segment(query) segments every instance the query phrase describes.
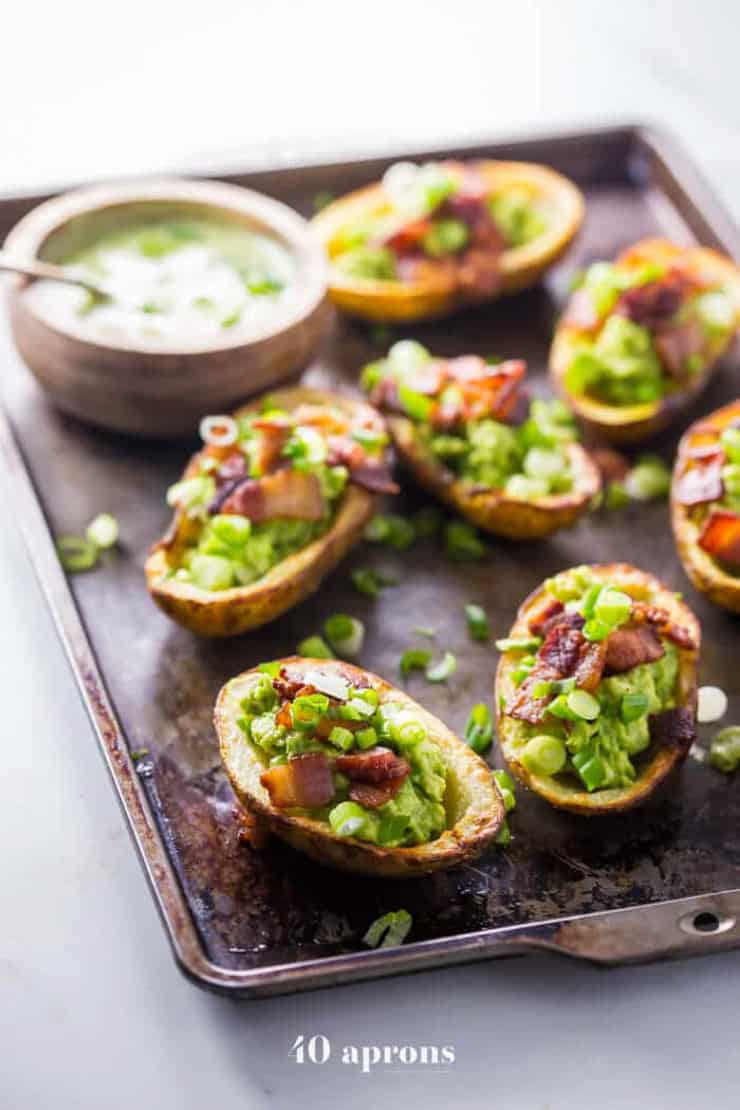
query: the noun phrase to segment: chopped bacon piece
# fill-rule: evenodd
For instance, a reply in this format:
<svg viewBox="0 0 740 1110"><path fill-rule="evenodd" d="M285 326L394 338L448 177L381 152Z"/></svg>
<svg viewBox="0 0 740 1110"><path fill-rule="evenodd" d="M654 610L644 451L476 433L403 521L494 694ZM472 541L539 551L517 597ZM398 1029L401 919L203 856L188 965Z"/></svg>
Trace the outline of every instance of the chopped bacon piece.
<svg viewBox="0 0 740 1110"><path fill-rule="evenodd" d="M604 675L612 675L626 672L639 665L654 662L661 658L666 652L653 625L644 624L618 628L609 635L606 642L606 653L604 669Z"/></svg>
<svg viewBox="0 0 740 1110"><path fill-rule="evenodd" d="M705 522L698 540L698 544L702 549L715 558L733 567L740 567L740 514L727 510L714 509Z"/></svg>
<svg viewBox="0 0 740 1110"><path fill-rule="evenodd" d="M608 447L596 447L588 450L592 460L599 470L603 481L607 483L623 481L630 469L630 465L628 459L618 451Z"/></svg>
<svg viewBox="0 0 740 1110"><path fill-rule="evenodd" d="M301 675L294 672L289 672L287 667L283 666L280 671L278 677L273 679L273 687L280 697L291 701L296 697L298 692L305 684Z"/></svg>
<svg viewBox="0 0 740 1110"><path fill-rule="evenodd" d="M529 620L529 629L532 634L544 637L549 630L554 619L563 614L565 610L563 603L553 597Z"/></svg>
<svg viewBox="0 0 740 1110"><path fill-rule="evenodd" d="M285 700L275 716L275 722L280 726L288 729L292 728L292 723L291 700Z"/></svg>
<svg viewBox="0 0 740 1110"><path fill-rule="evenodd" d="M386 780L380 784L373 784L361 782L352 783L349 790L349 798L364 807L370 809L378 808L392 799L401 787L403 779L398 778Z"/></svg>
<svg viewBox="0 0 740 1110"><path fill-rule="evenodd" d="M695 715L690 709L682 707L665 710L658 714L651 715L649 719L649 725L651 740L658 745L677 748L687 751L696 738L696 728Z"/></svg>
<svg viewBox="0 0 740 1110"><path fill-rule="evenodd" d="M536 724L542 720L551 697L549 694L537 699L533 695L533 688L537 683L573 678L577 687L587 691L595 690L602 676L606 651L606 642L589 642L578 628L569 627L564 623L554 623L547 633L544 642L539 650L535 667L519 689L511 707L507 711L510 716Z"/></svg>
<svg viewBox="0 0 740 1110"><path fill-rule="evenodd" d="M354 466L360 465L365 462L366 454L361 444L347 436L330 436L327 442L327 462L329 466L344 465L351 469Z"/></svg>
<svg viewBox="0 0 740 1110"><path fill-rule="evenodd" d="M499 259L502 245L476 245L468 248L460 257L457 273L457 285L464 292L473 297L483 299L490 297L500 288L503 279Z"/></svg>
<svg viewBox="0 0 740 1110"><path fill-rule="evenodd" d="M622 292L614 313L627 317L635 323L654 330L672 318L681 306L689 285L683 275L675 272L670 272L660 279L632 287Z"/></svg>
<svg viewBox="0 0 740 1110"><path fill-rule="evenodd" d="M594 331L599 325L601 318L597 310L592 293L589 289L583 287L576 290L572 295L567 305L563 319L563 323L569 327L587 332Z"/></svg>
<svg viewBox="0 0 740 1110"><path fill-rule="evenodd" d="M283 457L282 452L291 434L291 427L286 423L264 420L256 420L253 424L254 429L258 432L253 458L257 473L262 476L269 474L274 470Z"/></svg>
<svg viewBox="0 0 740 1110"><path fill-rule="evenodd" d="M722 475L722 470L724 455L715 453L700 464L694 465L685 470L676 483L676 495L679 502L687 506L694 506L720 500L723 495L724 489Z"/></svg>
<svg viewBox="0 0 740 1110"><path fill-rule="evenodd" d="M290 759L287 763L271 768L261 774L260 782L270 795L271 803L280 808L289 808L293 807L312 808L328 804L334 798L334 787L329 760L323 752L308 752Z"/></svg>
<svg viewBox="0 0 740 1110"><path fill-rule="evenodd" d="M236 450L223 461L219 467L215 476L217 485L233 483L236 479L241 479L247 476L247 461L244 454L241 450Z"/></svg>
<svg viewBox="0 0 740 1110"><path fill-rule="evenodd" d="M375 783L382 783L389 779L404 779L410 772L410 766L406 760L398 756L388 748L375 747L367 750L339 756L336 761L337 770L345 774L353 781Z"/></svg>
<svg viewBox="0 0 740 1110"><path fill-rule="evenodd" d="M632 621L636 624L650 624L655 626L660 636L671 640L680 648L692 650L697 646L690 632L685 628L675 623L667 611L657 606L651 605L645 602L633 601L632 610Z"/></svg>
<svg viewBox="0 0 740 1110"><path fill-rule="evenodd" d="M691 319L682 324L661 329L656 335L655 346L665 370L673 377L680 378L686 375L688 360L704 351L706 343L705 335L699 320Z"/></svg>
<svg viewBox="0 0 740 1110"><path fill-rule="evenodd" d="M382 244L398 255L406 255L418 250L432 223L427 219L420 219L406 223L386 237Z"/></svg>
<svg viewBox="0 0 740 1110"><path fill-rule="evenodd" d="M225 514L244 515L255 523L280 518L290 518L313 521L321 520L326 512L320 484L315 474L291 470L282 470L258 480L246 479L233 490L222 505L220 511Z"/></svg>
<svg viewBox="0 0 740 1110"><path fill-rule="evenodd" d="M349 477L353 483L373 493L398 494L401 489L393 479L388 467L379 463L368 463L351 469Z"/></svg>

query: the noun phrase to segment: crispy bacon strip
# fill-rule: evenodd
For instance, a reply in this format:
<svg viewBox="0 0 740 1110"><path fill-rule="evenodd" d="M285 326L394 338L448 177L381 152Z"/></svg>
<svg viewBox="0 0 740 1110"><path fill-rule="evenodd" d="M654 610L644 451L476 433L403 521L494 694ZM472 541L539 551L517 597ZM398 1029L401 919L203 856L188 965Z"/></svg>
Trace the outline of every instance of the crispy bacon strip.
<svg viewBox="0 0 740 1110"><path fill-rule="evenodd" d="M538 651L536 666L520 687L508 712L510 716L535 724L541 723L552 695L539 698L534 697L533 690L537 683L573 678L577 687L587 691L596 690L602 676L606 652L606 642L588 642L578 628L571 627L566 623L554 623L547 633L544 642Z"/></svg>
<svg viewBox="0 0 740 1110"><path fill-rule="evenodd" d="M675 623L666 610L648 603L633 600L632 609L632 623L637 624L647 624L654 625L659 635L674 642L680 649L693 650L697 646L690 632L685 628Z"/></svg>
<svg viewBox="0 0 740 1110"><path fill-rule="evenodd" d="M740 567L740 515L728 510L714 509L705 521L697 543L702 549L715 558L733 567Z"/></svg>
<svg viewBox="0 0 740 1110"><path fill-rule="evenodd" d="M352 783L349 790L349 798L368 809L375 809L385 804L395 796L402 785L403 779L399 778L386 780L380 784L357 782Z"/></svg>
<svg viewBox="0 0 740 1110"><path fill-rule="evenodd" d="M671 271L660 279L630 288L622 293L614 310L616 314L626 316L635 323L654 330L672 318L682 305L690 285L685 276L677 271Z"/></svg>
<svg viewBox="0 0 740 1110"><path fill-rule="evenodd" d="M336 768L353 781L373 783L381 783L391 779L404 779L410 772L410 766L406 760L397 756L392 750L382 747L375 747L370 749L339 756L336 761Z"/></svg>
<svg viewBox="0 0 740 1110"><path fill-rule="evenodd" d="M676 496L680 503L690 507L720 500L724 492L722 473L724 453L715 453L685 470L678 480L676 486Z"/></svg>
<svg viewBox="0 0 740 1110"><path fill-rule="evenodd" d="M320 484L315 474L286 469L259 479L246 479L237 485L222 504L220 510L224 514L243 515L256 523L279 518L291 518L312 521L321 520L326 512Z"/></svg>
<svg viewBox="0 0 740 1110"><path fill-rule="evenodd" d="M626 672L639 665L655 662L665 654L665 650L653 625L645 624L618 628L609 635L606 642L606 654L603 674L607 676Z"/></svg>
<svg viewBox="0 0 740 1110"><path fill-rule="evenodd" d="M655 346L663 366L670 375L676 378L684 377L687 372L687 363L689 359L704 352L706 344L704 332L698 320L691 319L682 324L670 326L659 330L656 335Z"/></svg>
<svg viewBox="0 0 740 1110"><path fill-rule="evenodd" d="M271 802L278 808L314 808L328 804L334 798L334 787L329 760L323 752L308 752L292 758L287 763L271 768L261 774L260 782L270 795Z"/></svg>

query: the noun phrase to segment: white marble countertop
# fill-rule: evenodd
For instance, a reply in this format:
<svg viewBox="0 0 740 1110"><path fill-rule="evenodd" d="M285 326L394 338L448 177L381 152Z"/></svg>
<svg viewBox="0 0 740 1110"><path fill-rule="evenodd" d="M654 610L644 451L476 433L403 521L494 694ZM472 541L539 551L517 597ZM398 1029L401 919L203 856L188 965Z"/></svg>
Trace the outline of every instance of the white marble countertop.
<svg viewBox="0 0 740 1110"><path fill-rule="evenodd" d="M734 1027L740 954L608 972L553 958L516 959L246 1005L208 995L184 980L176 969L50 619L7 508L0 536L0 635L5 711L3 774L0 780L0 840L4 843L0 963L0 1104L10 1110L203 1109L334 1105L448 1107L456 1102L518 1110L638 1107L642 1110L694 1110L698 1102L724 1108L737 1102L740 1054ZM436 0L374 3L362 19L355 5L213 0L208 4L130 1L113 7L73 0L58 6L16 5L6 16L0 77L0 191L179 167L194 161L237 164L250 150L339 149L349 140L368 146L484 137L577 122L654 119L680 136L737 217L740 213L737 72L740 9L734 0L625 0L610 8L583 0L470 3L456 8ZM440 1075L422 1067L374 1067L369 1075L340 1059L343 1045L453 1045L456 1061ZM297 1063L289 1051L297 1035L326 1034L333 1050L327 1064Z"/></svg>

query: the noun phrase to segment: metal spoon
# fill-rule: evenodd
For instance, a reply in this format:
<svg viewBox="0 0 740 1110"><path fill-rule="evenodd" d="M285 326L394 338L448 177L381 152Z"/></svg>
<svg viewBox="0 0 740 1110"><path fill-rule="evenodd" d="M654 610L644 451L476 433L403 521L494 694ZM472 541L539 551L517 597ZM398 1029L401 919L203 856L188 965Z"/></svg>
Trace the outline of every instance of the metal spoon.
<svg viewBox="0 0 740 1110"><path fill-rule="evenodd" d="M12 272L35 279L44 279L78 285L86 290L97 300L106 301L111 299L108 292L71 267L65 267L36 259L22 260L12 257L6 252L0 250L0 271L7 271Z"/></svg>

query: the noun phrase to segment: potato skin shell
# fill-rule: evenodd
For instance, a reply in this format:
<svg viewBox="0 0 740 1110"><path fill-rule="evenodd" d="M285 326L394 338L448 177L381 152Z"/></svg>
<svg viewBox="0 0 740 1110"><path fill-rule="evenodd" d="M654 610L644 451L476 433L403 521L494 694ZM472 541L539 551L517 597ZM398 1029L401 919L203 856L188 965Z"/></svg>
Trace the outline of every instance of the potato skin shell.
<svg viewBox="0 0 740 1110"><path fill-rule="evenodd" d="M391 699L413 709L439 746L448 769L448 779L454 790L453 804L461 808L455 823L435 841L422 845L399 848L386 848L350 838L340 838L324 823L282 812L272 805L269 795L259 781L264 766L237 724L238 683L255 672L256 667L230 680L219 693L214 714L222 761L237 797L248 812L256 816L263 827L315 861L338 870L385 878L409 878L453 867L475 858L495 839L505 817L504 805L488 765L438 719L426 711L403 692L376 675L338 660L300 660L312 666L333 670L351 682L361 677L378 691L381 703ZM298 662L298 657L290 657L282 663Z"/></svg>
<svg viewBox="0 0 740 1110"><path fill-rule="evenodd" d="M210 592L172 578L164 579L171 553L187 537L188 521L176 512L171 528L175 535L174 541L167 536L153 546L145 565L146 582L151 596L165 614L198 635L219 638L237 635L272 621L316 591L325 578L360 539L364 528L376 510L379 497L349 483L331 525L323 535L273 568L262 578L248 586ZM275 403L290 410L305 402L315 402L337 405L348 411L370 410L377 423L383 419L364 402L330 393L296 387L269 392ZM262 401L258 400L237 410L237 417L258 408ZM199 454L190 461L184 473L185 478L196 470Z"/></svg>
<svg viewBox="0 0 740 1110"><path fill-rule="evenodd" d="M549 371L553 387L567 402L586 431L596 438L618 445L630 445L653 437L675 422L691 405L708 384L720 359L734 342L734 335L715 343L707 365L692 377L688 387L667 396L658 401L628 406L614 406L586 397L574 395L568 391L564 379L582 333L561 320L556 327L549 357ZM646 239L635 244L618 257L623 261L669 263L673 260L686 261L691 268L713 280L719 280L727 287L735 302L737 314L740 322L740 271L732 260L709 248L681 249L664 239Z"/></svg>
<svg viewBox="0 0 740 1110"><path fill-rule="evenodd" d="M571 181L549 168L538 164L485 160L475 164L489 185L492 192L507 185L522 185L548 201L553 209L552 221L545 233L529 244L504 251L501 257L502 284L492 298L518 292L534 285L567 248L582 224L585 208L583 195ZM432 276L416 282L365 280L348 277L332 266L329 287L330 298L339 309L349 314L377 321L406 322L442 317L481 301L461 292L446 277ZM331 244L340 229L382 204L382 185L378 183L355 191L330 204L312 219L312 226L331 252Z"/></svg>
<svg viewBox="0 0 740 1110"><path fill-rule="evenodd" d="M562 528L569 527L588 510L591 501L602 486L599 471L585 450L578 444L568 444L568 452L576 477L576 488L568 493L551 495L534 501L512 498L502 491L490 490L473 493L467 484L455 479L454 475L428 452L418 438L412 421L402 416L389 416L387 420L397 452L424 488L483 530L511 539L534 539L543 538Z"/></svg>
<svg viewBox="0 0 740 1110"><path fill-rule="evenodd" d="M693 423L687 430L680 441L674 466L671 493L671 521L678 554L685 571L695 587L715 604L731 612L740 614L740 576L736 577L723 570L710 555L698 545L699 529L692 519L689 509L678 500L677 494L678 478L682 471L692 439L703 430L710 429L720 431L734 421L740 420L740 398Z"/></svg>
<svg viewBox="0 0 740 1110"><path fill-rule="evenodd" d="M632 786L601 791L598 797L567 782L533 774L516 759L509 741L511 722L501 708L501 698L508 698L513 689L510 674L516 660L514 653L504 653L499 660L495 684L495 700L498 718L498 739L503 757L514 776L555 807L583 816L597 816L627 811L645 802L672 771L685 759L687 752L679 748L660 747L651 755ZM677 599L674 592L652 575L624 563L591 566L596 577L615 583L637 598L649 598L689 631L697 646L696 650L679 649L679 704L696 711L698 657L701 633L698 621L687 605ZM544 584L530 594L520 606L509 636L514 637L529 635L529 620L545 596Z"/></svg>

